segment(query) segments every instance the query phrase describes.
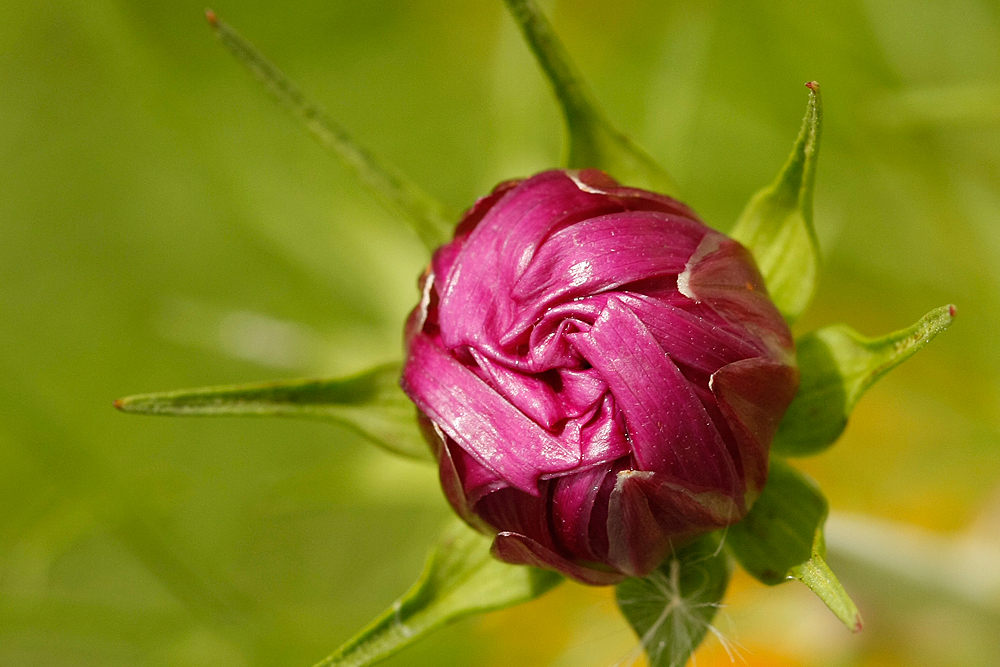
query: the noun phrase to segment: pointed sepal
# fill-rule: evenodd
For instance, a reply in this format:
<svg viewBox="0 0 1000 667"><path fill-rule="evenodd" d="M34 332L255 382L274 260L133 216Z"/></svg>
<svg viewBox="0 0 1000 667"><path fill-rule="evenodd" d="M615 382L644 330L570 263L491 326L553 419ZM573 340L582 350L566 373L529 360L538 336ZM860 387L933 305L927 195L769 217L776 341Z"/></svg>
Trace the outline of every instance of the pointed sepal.
<svg viewBox="0 0 1000 667"><path fill-rule="evenodd" d="M812 590L837 617L853 632L860 632L863 628L863 621L855 604L825 561L824 556L819 553L819 549L815 549L810 559L801 565L793 568L792 575ZM821 532L817 537L821 545Z"/></svg>
<svg viewBox="0 0 1000 667"><path fill-rule="evenodd" d="M427 248L433 250L450 240L458 216L448 212L442 204L426 193L410 179L384 165L363 147L356 143L341 125L329 117L319 104L308 97L274 65L248 41L211 11L207 10L206 15L209 23L221 43L288 108L293 112L324 148L335 154L364 186L398 212L402 214Z"/></svg>
<svg viewBox="0 0 1000 667"><path fill-rule="evenodd" d="M428 461L433 458L417 424L414 406L399 387L400 364L386 364L347 378L285 381L223 386L137 395L114 401L115 407L125 412L154 415L193 416L283 416L331 421L347 426L390 452Z"/></svg>
<svg viewBox="0 0 1000 667"><path fill-rule="evenodd" d="M713 632L722 639L712 622L728 585L731 572L731 561L720 545L717 533L703 537L673 554L651 574L645 577L627 579L616 586L616 600L624 616L639 637L651 667L683 667L708 632Z"/></svg>
<svg viewBox="0 0 1000 667"><path fill-rule="evenodd" d="M789 324L794 322L806 308L814 292L819 270L819 248L813 225L813 193L822 119L820 90L817 82L810 82L807 111L798 137L787 161L774 182L754 195L741 215L730 235L751 251L765 280L771 298Z"/></svg>
<svg viewBox="0 0 1000 667"><path fill-rule="evenodd" d="M801 374L799 390L782 421L772 445L772 452L786 456L799 456L817 453L832 444L841 434L855 405L867 389L892 369L913 355L951 324L956 314L955 305L949 305L931 311L913 326L880 338L866 338L843 324L826 327L802 336L796 343L798 362Z"/></svg>
<svg viewBox="0 0 1000 667"><path fill-rule="evenodd" d="M435 630L464 616L505 608L529 601L545 593L564 579L557 573L528 567L509 565L496 560L490 554L491 539L474 531L456 519L447 529L428 559L424 572L412 588L363 630L334 653L319 663L315 667L363 667L377 663Z"/></svg>
<svg viewBox="0 0 1000 667"><path fill-rule="evenodd" d="M763 583L774 585L793 579L799 579L818 595L844 624L854 632L861 630L861 619L856 607L824 560L825 552L823 529L828 513L827 501L815 483L780 458L772 457L768 482L763 492L744 519L729 528L726 534L726 545L747 572Z"/></svg>
<svg viewBox="0 0 1000 667"><path fill-rule="evenodd" d="M567 136L564 166L573 169L598 168L610 174L624 184L676 196L676 187L672 179L660 165L626 136L611 125L592 97L585 83L549 22L532 0L505 0L509 9L552 87L565 121Z"/></svg>

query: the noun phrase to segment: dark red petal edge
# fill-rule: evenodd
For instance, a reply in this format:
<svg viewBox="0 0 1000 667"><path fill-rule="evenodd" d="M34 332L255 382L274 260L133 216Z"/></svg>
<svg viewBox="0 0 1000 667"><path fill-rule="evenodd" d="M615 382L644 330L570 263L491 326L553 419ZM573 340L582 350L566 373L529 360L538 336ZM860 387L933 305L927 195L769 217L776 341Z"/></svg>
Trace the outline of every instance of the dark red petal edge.
<svg viewBox="0 0 1000 667"><path fill-rule="evenodd" d="M670 551L679 547L694 537L731 524L743 516L735 501L724 494L709 492L696 494L654 473L627 470L620 472L609 504L608 529L610 546L608 562L630 576L645 576L658 566Z"/></svg>
<svg viewBox="0 0 1000 667"><path fill-rule="evenodd" d="M524 565L557 571L582 583L601 586L619 583L626 576L618 572L610 572L586 567L572 562L558 555L531 539L519 534L510 532L500 532L493 541L492 554L501 561L517 565Z"/></svg>
<svg viewBox="0 0 1000 667"><path fill-rule="evenodd" d="M718 405L738 444L746 478L747 496L747 507L757 498L766 481L769 449L782 417L796 394L800 373L796 367L760 358L751 358L729 364L716 372L710 380L710 387L717 399Z"/></svg>

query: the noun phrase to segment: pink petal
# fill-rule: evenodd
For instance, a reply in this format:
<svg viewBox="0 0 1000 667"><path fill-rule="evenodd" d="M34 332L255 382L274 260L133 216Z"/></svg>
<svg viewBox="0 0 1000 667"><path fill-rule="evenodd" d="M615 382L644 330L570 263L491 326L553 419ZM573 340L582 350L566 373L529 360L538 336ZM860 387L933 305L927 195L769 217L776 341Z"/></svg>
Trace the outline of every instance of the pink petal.
<svg viewBox="0 0 1000 667"><path fill-rule="evenodd" d="M609 503L608 517L609 551L608 562L631 576L645 576L658 566L670 551L677 548L693 537L730 524L742 516L744 512L729 497L717 492L694 493L684 486L673 483L654 473L627 470L618 473L617 482Z"/></svg>
<svg viewBox="0 0 1000 667"><path fill-rule="evenodd" d="M583 189L608 196L619 202L624 210L656 210L697 220L697 215L686 205L665 195L645 190L623 186L599 169L584 169L576 171L567 172L572 179Z"/></svg>
<svg viewBox="0 0 1000 667"><path fill-rule="evenodd" d="M624 417L613 396L606 394L593 418L582 427L580 437L581 459L581 468L587 468L600 464L616 460L630 453L632 446L628 435Z"/></svg>
<svg viewBox="0 0 1000 667"><path fill-rule="evenodd" d="M688 382L635 314L617 299L613 297L589 334L573 334L572 339L577 348L607 382L624 416L633 445L633 455L640 469L665 473L692 486L740 493L741 487L725 444Z"/></svg>
<svg viewBox="0 0 1000 667"><path fill-rule="evenodd" d="M593 469L557 478L551 482L554 487L551 500L551 524L555 539L560 546L562 552L576 554L578 557L596 561L600 558L591 550L590 523L594 504L605 478L611 473L611 465L607 464Z"/></svg>
<svg viewBox="0 0 1000 667"><path fill-rule="evenodd" d="M403 389L420 410L425 414L462 448L513 486L531 494L538 494L537 482L540 475L565 471L580 465L580 452L568 450L565 445L527 417L467 368L441 349L422 333L412 340L402 379Z"/></svg>
<svg viewBox="0 0 1000 667"><path fill-rule="evenodd" d="M546 429L551 431L559 421L566 417L562 409L562 402L555 389L541 377L513 370L487 357L473 348L470 352L492 387L529 418Z"/></svg>
<svg viewBox="0 0 1000 667"><path fill-rule="evenodd" d="M447 445L445 452L449 458L447 462L454 471L457 478L461 484L461 491L464 502L473 509L480 499L498 490L509 486L508 482L494 471L484 465L446 435Z"/></svg>
<svg viewBox="0 0 1000 667"><path fill-rule="evenodd" d="M509 296L512 287L531 261L537 248L552 231L570 223L617 210L617 205L606 198L582 191L562 171L538 174L506 192L469 235L447 273L440 276L440 324L446 346L477 345L498 340L514 317L515 307Z"/></svg>
<svg viewBox="0 0 1000 667"><path fill-rule="evenodd" d="M604 309L608 295L602 294L575 300L554 306L544 313L540 320L531 326L526 362L528 371L537 372L556 367L575 367L580 365L580 358L567 339L566 334L588 331ZM508 344L515 342L523 333L512 329L501 343Z"/></svg>
<svg viewBox="0 0 1000 667"><path fill-rule="evenodd" d="M748 490L755 497L762 490L767 477L767 465L770 446L782 417L793 399L797 390L799 371L794 367L760 358L750 358L727 365L716 372L711 379L710 386L717 399L717 403L729 426L738 446Z"/></svg>
<svg viewBox="0 0 1000 667"><path fill-rule="evenodd" d="M648 328L662 348L676 364L698 369L709 374L722 366L735 361L760 354L762 350L740 330L717 316L710 318L686 310L642 295L628 294L620 297Z"/></svg>
<svg viewBox="0 0 1000 667"><path fill-rule="evenodd" d="M706 236L690 261L688 267L679 279L679 289L694 300L710 304L711 308L733 323L736 328L760 339L777 359L794 365L794 342L789 329L768 296L764 282L749 252L739 243L720 234L714 233Z"/></svg>
<svg viewBox="0 0 1000 667"><path fill-rule="evenodd" d="M487 533L491 532L486 524L474 511L475 497L470 498L465 489L465 485L469 483L469 479L463 475L463 471L455 464L450 447L446 445L441 448L438 458L439 466L439 478L446 498L456 514L472 527L482 532ZM480 494L487 490L490 485L485 485L476 491ZM459 453L464 451L456 447Z"/></svg>
<svg viewBox="0 0 1000 667"><path fill-rule="evenodd" d="M525 308L512 326L512 332L521 331L538 319L545 310L558 303L604 291L641 279L681 273L708 228L689 219L653 212L643 211L614 213L588 219L560 230L547 239L536 252L527 269L512 287L511 296Z"/></svg>
<svg viewBox="0 0 1000 667"><path fill-rule="evenodd" d="M488 524L494 528L494 532L511 531L527 537L547 549L555 551L557 549L548 517L548 511L551 498L551 482L543 482L543 492L538 496L531 495L510 487L500 489L482 498L475 506L476 513Z"/></svg>
<svg viewBox="0 0 1000 667"><path fill-rule="evenodd" d="M642 486L635 482L637 477L647 476L651 478L656 473L625 470L619 473L615 487L610 499L608 513L609 563L630 576L645 576L654 570L664 559L670 548L670 541L667 533L662 530Z"/></svg>

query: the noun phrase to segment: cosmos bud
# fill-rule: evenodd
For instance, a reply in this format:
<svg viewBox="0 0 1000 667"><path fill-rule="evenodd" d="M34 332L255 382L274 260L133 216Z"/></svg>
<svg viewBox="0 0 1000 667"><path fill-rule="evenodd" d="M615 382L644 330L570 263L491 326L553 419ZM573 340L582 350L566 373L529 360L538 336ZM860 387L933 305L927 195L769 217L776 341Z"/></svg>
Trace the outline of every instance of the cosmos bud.
<svg viewBox="0 0 1000 667"><path fill-rule="evenodd" d="M766 482L770 444L782 416L797 391L798 376L791 333L769 296L750 253L740 244L704 225L687 206L666 196L622 186L601 171L547 171L525 180L503 183L464 214L452 241L437 250L423 280L421 302L409 318L406 334L408 353L401 386L418 407L425 433L435 449L445 494L456 512L475 527L494 536L493 554L502 561L553 569L582 582L603 585L650 573L675 548L698 535L732 524L744 517Z"/></svg>

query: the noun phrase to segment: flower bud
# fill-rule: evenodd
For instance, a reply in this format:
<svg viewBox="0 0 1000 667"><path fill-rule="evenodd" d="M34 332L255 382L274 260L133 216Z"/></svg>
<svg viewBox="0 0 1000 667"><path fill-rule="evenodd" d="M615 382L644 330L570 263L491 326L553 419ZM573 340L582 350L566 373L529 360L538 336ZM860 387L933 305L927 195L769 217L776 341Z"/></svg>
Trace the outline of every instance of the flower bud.
<svg viewBox="0 0 1000 667"><path fill-rule="evenodd" d="M407 323L408 354L401 386L419 409L421 425L435 449L445 494L456 512L475 527L494 536L493 554L503 561L552 569L585 583L608 584L652 572L674 548L699 535L742 519L766 483L770 442L798 386L791 332L768 296L761 276L746 248L703 224L687 206L666 196L622 186L601 171L548 171L525 180L503 183L464 214L452 242L438 249L422 281L422 299Z"/></svg>

